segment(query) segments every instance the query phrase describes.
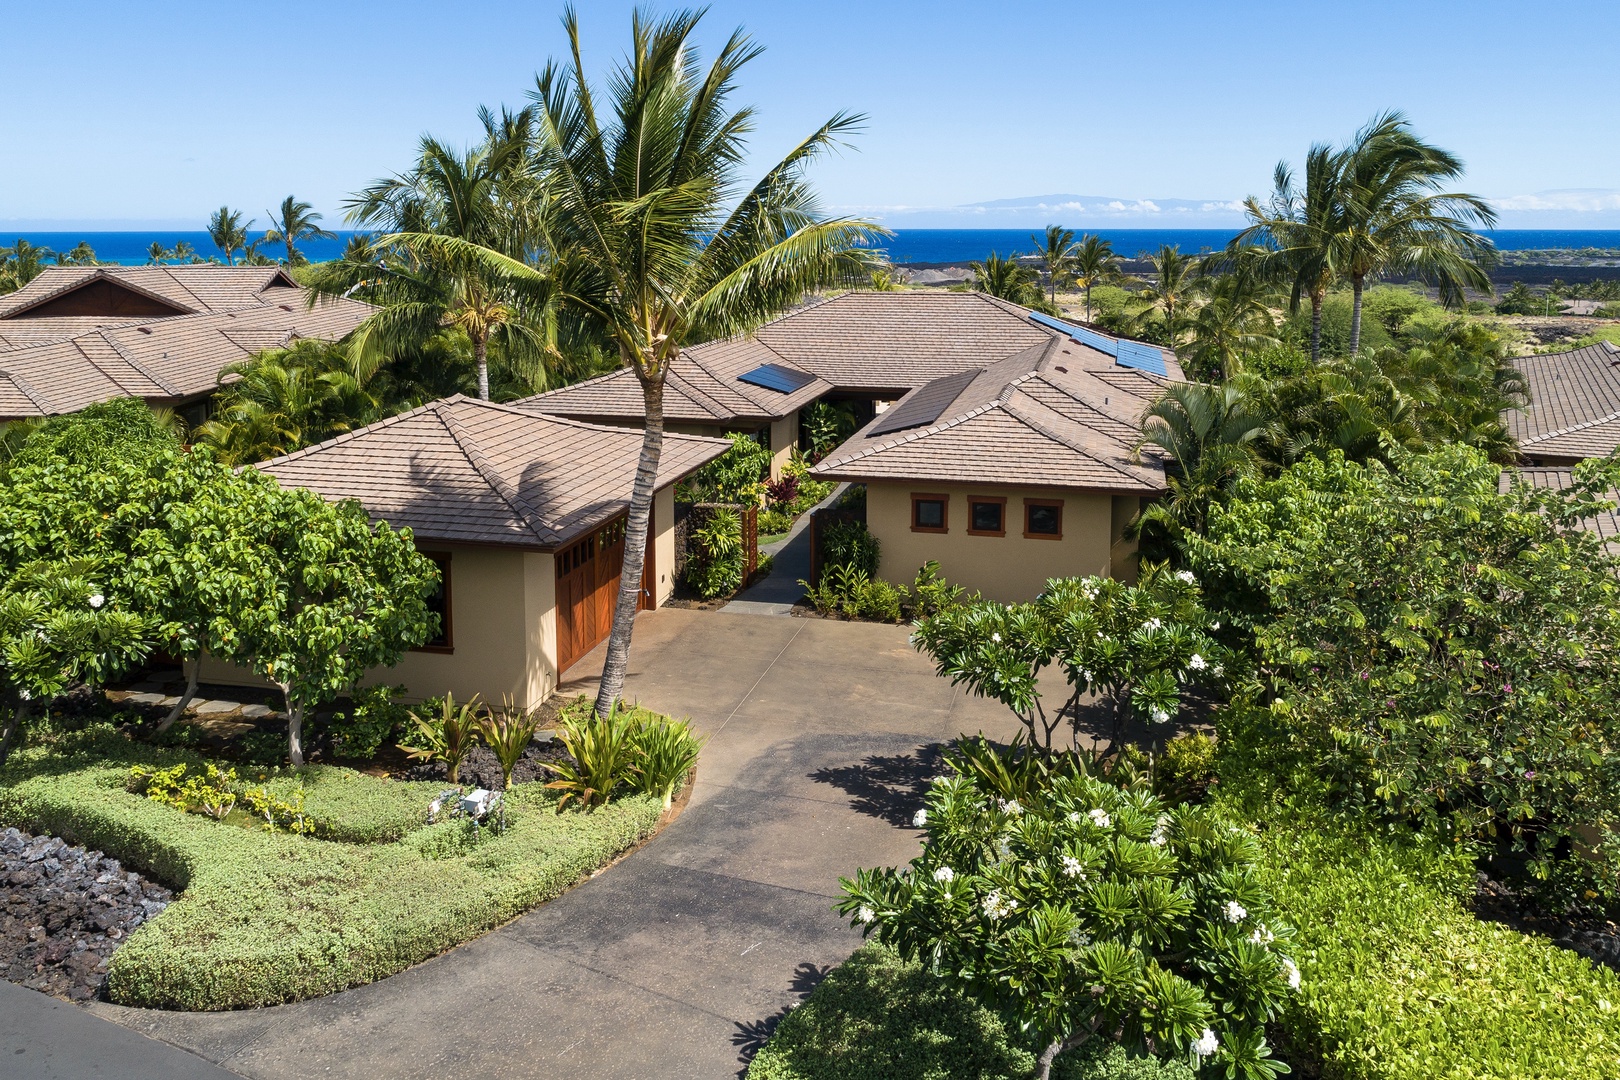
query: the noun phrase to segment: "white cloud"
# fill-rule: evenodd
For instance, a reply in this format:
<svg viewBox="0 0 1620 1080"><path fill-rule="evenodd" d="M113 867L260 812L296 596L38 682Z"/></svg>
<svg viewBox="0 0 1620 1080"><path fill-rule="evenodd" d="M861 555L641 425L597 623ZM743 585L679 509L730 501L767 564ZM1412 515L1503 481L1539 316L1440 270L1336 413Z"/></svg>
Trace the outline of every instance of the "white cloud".
<svg viewBox="0 0 1620 1080"><path fill-rule="evenodd" d="M1228 201L1212 201L1202 203L1199 209L1203 212L1228 211L1236 211L1241 212L1244 208L1244 204L1236 199Z"/></svg>
<svg viewBox="0 0 1620 1080"><path fill-rule="evenodd" d="M1539 192L1532 194L1510 196L1491 200L1499 210L1516 211L1560 211L1593 213L1620 210L1620 189L1565 189Z"/></svg>

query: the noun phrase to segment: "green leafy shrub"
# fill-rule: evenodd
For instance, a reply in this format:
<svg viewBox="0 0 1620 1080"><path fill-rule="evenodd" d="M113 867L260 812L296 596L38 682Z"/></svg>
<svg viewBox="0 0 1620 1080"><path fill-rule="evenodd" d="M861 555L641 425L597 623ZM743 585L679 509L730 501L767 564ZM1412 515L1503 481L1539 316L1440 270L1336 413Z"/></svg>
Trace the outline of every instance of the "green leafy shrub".
<svg viewBox="0 0 1620 1080"><path fill-rule="evenodd" d="M1223 618L1254 637L1261 673L1231 714L1233 745L1307 788L1323 785L1335 800L1422 823L1435 835L1506 838L1530 856L1533 872L1548 875L1561 841L1582 845L1584 829L1596 830L1597 887L1612 889L1620 837L1620 773L1599 749L1620 743L1620 591L1615 560L1579 522L1613 504L1603 496L1620 482L1620 463L1589 463L1576 469L1577 484L1564 492L1521 487L1499 492L1500 470L1476 451L1455 447L1403 460L1400 471L1333 458L1300 462L1273 481L1242 481L1229 504L1213 508L1207 538L1192 540L1188 555L1220 600Z"/></svg>
<svg viewBox="0 0 1620 1080"><path fill-rule="evenodd" d="M368 760L376 755L381 747L398 739L411 724L411 712L394 699L406 689L401 686L380 685L355 689L347 703L334 712L328 724L327 732L336 756L357 760Z"/></svg>
<svg viewBox="0 0 1620 1080"><path fill-rule="evenodd" d="M1314 1062L1323 1077L1366 1080L1595 1080L1620 1076L1620 976L1537 937L1477 919L1463 904L1475 885L1473 864L1466 856L1395 832L1358 827L1342 820L1279 816L1259 836L1258 880L1297 929L1293 948L1303 975L1301 991L1285 1008L1281 1024L1288 1052L1297 1062Z"/></svg>
<svg viewBox="0 0 1620 1080"><path fill-rule="evenodd" d="M933 616L964 603L977 603L982 598L976 593L967 595L963 586L950 584L940 573L940 564L935 560L928 560L918 570L911 588L913 618L923 618Z"/></svg>
<svg viewBox="0 0 1620 1080"><path fill-rule="evenodd" d="M1094 1039L1118 1041L1136 1052L1223 1066L1231 1076L1267 1080L1288 1067L1271 1059L1263 1030L1301 982L1288 944L1293 931L1276 914L1256 871L1260 852L1254 837L1205 807L1166 807L1141 783L1123 789L1076 770L1057 771L1029 801L1002 799L971 770L952 763L951 774L934 781L916 822L927 830L922 854L905 870L863 870L844 884L846 895L838 910L903 956L951 973L966 993L1036 1039L1043 1079L1058 1054Z"/></svg>
<svg viewBox="0 0 1620 1080"><path fill-rule="evenodd" d="M633 734L635 762L631 767L630 784L634 790L659 797L665 810L670 808L675 794L685 783L695 766L705 740L698 737L687 721L652 714L640 721Z"/></svg>
<svg viewBox="0 0 1620 1080"><path fill-rule="evenodd" d="M191 770L186 762L164 769L132 766L126 787L132 792L172 807L184 813L200 813L219 821L225 819L237 804L239 783L235 769L221 770L210 762L203 773Z"/></svg>
<svg viewBox="0 0 1620 1080"><path fill-rule="evenodd" d="M733 593L741 586L745 559L741 517L737 510L727 506L704 506L693 509L696 519L688 536L688 550L685 572L686 583L700 596L708 599Z"/></svg>
<svg viewBox="0 0 1620 1080"><path fill-rule="evenodd" d="M760 512L757 521L758 532L762 536L774 536L784 534L791 530L795 518L789 513L779 509L771 509Z"/></svg>
<svg viewBox="0 0 1620 1080"><path fill-rule="evenodd" d="M810 447L811 460L819 461L856 431L858 424L853 404L845 402L817 401L801 411L801 426Z"/></svg>
<svg viewBox="0 0 1620 1080"><path fill-rule="evenodd" d="M764 490L763 481L770 471L771 452L750 434L733 432L726 435L732 445L722 456L704 467L683 483L677 497L684 502L701 503L705 502L752 505L757 504Z"/></svg>
<svg viewBox="0 0 1620 1080"><path fill-rule="evenodd" d="M829 974L804 1003L787 1014L749 1066L747 1080L1027 1080L1034 1071L1039 1050L1025 1034L967 996L947 976L930 972L923 964L902 960L893 950L874 941ZM1117 1044L1099 1040L1059 1056L1052 1075L1060 1080L1193 1080L1194 1073L1182 1062L1130 1056Z"/></svg>
<svg viewBox="0 0 1620 1080"><path fill-rule="evenodd" d="M590 712L582 717L563 715L556 737L571 757L571 762L547 763L545 767L559 778L545 785L562 793L557 805L559 813L571 800L586 808L606 805L619 788L631 782L637 762L636 735L642 721L633 709L617 701L608 716L602 717Z"/></svg>
<svg viewBox="0 0 1620 1080"><path fill-rule="evenodd" d="M823 578L835 568L848 566L864 572L868 578L876 578L881 558L881 546L879 541L868 529L864 522L852 521L833 521L822 530L819 541Z"/></svg>
<svg viewBox="0 0 1620 1080"><path fill-rule="evenodd" d="M109 963L108 992L116 1004L194 1010L249 1008L318 996L380 979L468 940L559 894L652 832L661 812L657 798L630 796L589 814L555 813L554 797L536 785L522 785L507 798L508 830L469 849L458 839L463 823L423 824L427 802L443 784L387 782L352 772L315 766L273 778L272 791L301 778L311 782L305 812L332 809L339 793L363 785L376 792L376 810L389 799L412 802L415 822L398 842L356 844L232 827L173 809L126 790L130 764L168 766L194 757L132 743L102 728L85 734L74 746L28 748L0 776L0 824L58 835L106 852L182 892L167 909L134 932Z"/></svg>
<svg viewBox="0 0 1620 1080"><path fill-rule="evenodd" d="M446 766L448 779L453 784L458 783L459 767L478 740L480 733L480 714L484 708L476 696L458 708L452 694L447 694L438 704L436 712L427 708L433 701L425 704L423 714L413 711L408 713L416 728L413 745L400 744L411 759L440 761Z"/></svg>
<svg viewBox="0 0 1620 1080"><path fill-rule="evenodd" d="M847 563L829 568L816 587L801 578L800 582L806 589L806 597L814 609L825 615L839 615L845 618L884 622L899 622L902 616L902 607L908 596L903 588L879 579L871 578L864 569Z"/></svg>
<svg viewBox="0 0 1620 1080"><path fill-rule="evenodd" d="M509 706L507 708L487 713L480 722L479 730L486 745L492 750L502 770L504 792L512 788L512 773L533 740L541 725L541 715L538 710L523 710Z"/></svg>
<svg viewBox="0 0 1620 1080"><path fill-rule="evenodd" d="M938 673L980 695L1002 702L1022 720L1034 747L1051 750L1054 733L1065 717L1074 718L1085 695L1096 693L1114 717L1116 742L1127 718L1154 724L1166 723L1178 713L1184 685L1218 679L1222 674L1221 650L1205 629L1210 623L1201 606L1198 583L1192 574L1145 563L1136 585L1109 578L1052 579L1035 602L1008 605L983 601L950 607L917 622L915 646L933 659ZM1055 665L1062 669L1070 691L1062 708L1046 710L1038 684L1043 671Z"/></svg>
<svg viewBox="0 0 1620 1080"><path fill-rule="evenodd" d="M1216 740L1208 733L1193 731L1179 734L1168 741L1155 762L1153 778L1154 789L1159 795L1173 802L1200 801L1215 778L1217 749Z"/></svg>

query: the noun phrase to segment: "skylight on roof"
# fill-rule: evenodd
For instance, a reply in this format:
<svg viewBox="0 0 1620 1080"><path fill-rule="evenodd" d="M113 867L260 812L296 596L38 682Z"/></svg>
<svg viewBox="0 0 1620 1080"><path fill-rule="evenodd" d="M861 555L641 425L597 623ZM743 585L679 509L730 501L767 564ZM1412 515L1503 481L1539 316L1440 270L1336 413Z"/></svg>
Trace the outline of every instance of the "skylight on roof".
<svg viewBox="0 0 1620 1080"><path fill-rule="evenodd" d="M739 381L762 387L784 394L790 394L812 383L816 379L813 375L777 364L764 364L738 376Z"/></svg>
<svg viewBox="0 0 1620 1080"><path fill-rule="evenodd" d="M1072 325L1037 312L1032 312L1029 317L1034 321L1068 335L1073 341L1114 357L1117 363L1122 366L1145 371L1163 377L1168 377L1168 369L1162 353L1157 347L1121 339L1115 339L1088 329Z"/></svg>

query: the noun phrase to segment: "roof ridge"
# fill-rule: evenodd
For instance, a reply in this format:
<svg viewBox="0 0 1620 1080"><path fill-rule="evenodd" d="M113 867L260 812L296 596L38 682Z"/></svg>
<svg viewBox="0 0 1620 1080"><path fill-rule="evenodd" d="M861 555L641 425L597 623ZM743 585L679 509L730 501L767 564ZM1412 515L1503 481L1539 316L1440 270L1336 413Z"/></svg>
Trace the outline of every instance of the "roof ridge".
<svg viewBox="0 0 1620 1080"><path fill-rule="evenodd" d="M109 344L103 335L97 334L88 334L72 339L69 343L80 355L83 359L87 363L122 392L123 396L134 397L141 396L133 393L120 381L118 377L104 367L80 344L82 338L92 336L101 336L104 343ZM120 359L124 359L123 354L115 349Z"/></svg>
<svg viewBox="0 0 1620 1080"><path fill-rule="evenodd" d="M1620 409L1604 416L1574 424L1566 427L1538 435L1524 441L1521 445L1528 445L1615 421L1620 419Z"/></svg>
<svg viewBox="0 0 1620 1080"><path fill-rule="evenodd" d="M104 329L97 333L107 345L111 348L130 366L172 397L184 396L183 391L148 368L138 360L122 345L113 339Z"/></svg>
<svg viewBox="0 0 1620 1080"><path fill-rule="evenodd" d="M1042 423L1035 417L1027 414L1009 403L1002 408L1008 415L1029 427L1033 430L1096 462L1130 480L1137 482L1138 478L1106 458L1099 456L1095 450L1084 446ZM1113 437L1104 432L1098 431L1097 433L1112 442L1118 442ZM1097 430L1081 424L1091 430Z"/></svg>
<svg viewBox="0 0 1620 1080"><path fill-rule="evenodd" d="M667 389L672 381L676 384L676 389L690 400L704 408L715 419L726 419L729 412L734 414L735 410L724 410L717 400L677 373L672 366L666 373L665 385ZM703 369L707 373L713 377L713 373Z"/></svg>
<svg viewBox="0 0 1620 1080"><path fill-rule="evenodd" d="M451 406L463 402L448 399L432 404L432 411L475 470L529 529L542 544L555 544L561 542L561 535L545 525L543 517L499 472L485 454L471 431L449 411ZM533 419L531 415L511 410L512 415Z"/></svg>
<svg viewBox="0 0 1620 1080"><path fill-rule="evenodd" d="M198 304L201 310L209 310L209 305L186 285L174 272L175 268L167 265L163 265L159 268L164 271L165 276L176 286L182 290Z"/></svg>
<svg viewBox="0 0 1620 1080"><path fill-rule="evenodd" d="M8 379L40 410L43 415L53 415L52 411L55 407L49 400L37 391L25 379L15 373L0 367L0 375Z"/></svg>
<svg viewBox="0 0 1620 1080"><path fill-rule="evenodd" d="M375 431L388 427L427 411L446 401L452 401L463 396L458 394L445 399L438 399L322 441L276 457L252 464L256 468L298 460L330 447L356 440Z"/></svg>

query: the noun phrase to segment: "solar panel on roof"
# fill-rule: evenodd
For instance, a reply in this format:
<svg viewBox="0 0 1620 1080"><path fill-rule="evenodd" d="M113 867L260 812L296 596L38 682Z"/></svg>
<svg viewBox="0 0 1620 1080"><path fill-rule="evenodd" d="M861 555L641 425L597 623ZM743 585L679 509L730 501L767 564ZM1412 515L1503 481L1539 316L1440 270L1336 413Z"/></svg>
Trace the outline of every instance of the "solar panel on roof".
<svg viewBox="0 0 1620 1080"><path fill-rule="evenodd" d="M938 420L944 411L981 372L975 369L937 379L917 389L881 416L868 435L877 435L931 424Z"/></svg>
<svg viewBox="0 0 1620 1080"><path fill-rule="evenodd" d="M1086 328L1074 326L1037 312L1032 312L1030 316L1032 320L1070 336L1074 341L1114 357L1117 363L1123 366L1145 371L1163 377L1168 377L1168 369L1162 351L1156 347L1133 341L1112 338Z"/></svg>
<svg viewBox="0 0 1620 1080"><path fill-rule="evenodd" d="M764 364L738 376L738 380L785 394L790 394L812 383L816 379L813 375L777 364Z"/></svg>

